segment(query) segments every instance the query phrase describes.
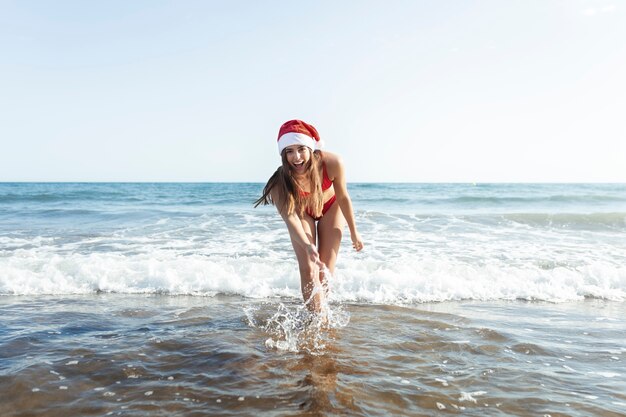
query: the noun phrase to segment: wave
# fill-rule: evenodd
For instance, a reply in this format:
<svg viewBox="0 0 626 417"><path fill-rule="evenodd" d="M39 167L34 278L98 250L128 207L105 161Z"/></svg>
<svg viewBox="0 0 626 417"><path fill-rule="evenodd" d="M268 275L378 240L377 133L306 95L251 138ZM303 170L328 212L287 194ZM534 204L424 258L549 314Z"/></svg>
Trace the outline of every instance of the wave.
<svg viewBox="0 0 626 417"><path fill-rule="evenodd" d="M610 213L514 213L502 215L502 218L513 222L539 226L579 227L584 228L591 226L605 226L621 228L626 227L626 212L612 212Z"/></svg>
<svg viewBox="0 0 626 417"><path fill-rule="evenodd" d="M397 204L414 206L418 208L432 207L453 209L458 208L475 208L479 207L484 209L495 208L532 207L553 207L561 209L565 207L585 207L610 206L614 204L626 205L626 197L616 196L554 196L536 197L524 196L520 197L506 196L461 196L455 197L414 195L401 197L391 197L381 193L374 195L357 195L355 201L359 203L381 205Z"/></svg>
<svg viewBox="0 0 626 417"><path fill-rule="evenodd" d="M443 224L452 224L460 221L476 225L483 225L487 227L503 227L509 225L520 224L540 228L548 228L597 230L601 229L622 231L626 230L626 212L615 212L577 213L523 212L499 213L499 212L471 214L460 213L440 214L420 213L416 214L404 213L391 213L372 210L357 211L358 219L383 224L398 220L419 225L428 222L433 222ZM485 232L490 231L486 228Z"/></svg>
<svg viewBox="0 0 626 417"><path fill-rule="evenodd" d="M213 296L219 294L233 294L254 298L290 297L300 299L299 277L294 261L255 256L238 256L176 255L164 251L160 253L128 255L116 253L66 254L51 254L44 249L19 250L10 256L0 254L0 295L86 294L102 292ZM600 261L573 267L566 264L545 265L540 263L513 265L495 261L476 263L443 257L425 259L414 256L390 261L386 260L359 258L355 255L340 261L333 279L333 300L341 302L399 304L465 300L540 300L558 302L595 298L617 301L626 301L626 266Z"/></svg>
<svg viewBox="0 0 626 417"><path fill-rule="evenodd" d="M59 207L81 205L88 205L98 207L105 207L110 204L117 207L125 205L136 207L141 206L175 206L180 207L191 206L251 206L261 193L257 188L252 186L224 184L199 184L194 187L190 184L42 184L29 184L15 190L11 189L7 190L6 184L0 184L0 206L11 207L15 205L34 207Z"/></svg>

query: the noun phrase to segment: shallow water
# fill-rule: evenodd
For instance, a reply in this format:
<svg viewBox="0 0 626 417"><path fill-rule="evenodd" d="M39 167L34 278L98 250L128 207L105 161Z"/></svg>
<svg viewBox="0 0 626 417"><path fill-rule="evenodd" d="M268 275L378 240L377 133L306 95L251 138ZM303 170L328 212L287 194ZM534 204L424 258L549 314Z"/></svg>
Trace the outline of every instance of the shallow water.
<svg viewBox="0 0 626 417"><path fill-rule="evenodd" d="M277 329L272 320L285 311L297 317L301 302L291 299L254 300L237 296L202 297L155 295L97 294L70 296L0 296L0 414L4 416L66 416L70 415L179 416L223 415L314 416L351 415L357 416L462 414L467 415L526 415L609 416L626 415L626 308L625 303L595 300L560 303L509 301L463 301L396 306L367 304L332 305L343 321L323 330L299 321L291 335ZM279 344L295 334L296 345Z"/></svg>
<svg viewBox="0 0 626 417"><path fill-rule="evenodd" d="M333 294L337 301L395 305L399 304L457 300L522 300L571 301L591 297L615 301L626 301L626 184L349 184L356 220L366 248L360 253L353 252L346 230L336 267L337 282ZM298 268L284 223L273 207L252 207L264 184L214 184L0 183L0 295L89 294L99 292L187 295L235 294L253 298L300 297Z"/></svg>
<svg viewBox="0 0 626 417"><path fill-rule="evenodd" d="M251 208L264 184L188 184L0 183L0 416L142 416L261 415L278 416L484 415L626 416L626 301L626 184L349 184L356 220L366 247L357 254L344 237L332 282L330 324L322 326L302 308L297 263L283 222L273 207Z"/></svg>

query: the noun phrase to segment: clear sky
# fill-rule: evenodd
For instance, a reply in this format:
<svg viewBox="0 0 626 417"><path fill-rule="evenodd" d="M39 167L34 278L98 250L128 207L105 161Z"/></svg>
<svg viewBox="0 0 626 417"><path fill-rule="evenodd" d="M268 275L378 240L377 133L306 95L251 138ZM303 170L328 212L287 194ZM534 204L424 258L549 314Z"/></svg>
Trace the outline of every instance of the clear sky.
<svg viewBox="0 0 626 417"><path fill-rule="evenodd" d="M339 153L346 162L348 181L473 182L626 182L626 1L611 0L451 1L390 0L274 1L241 0L155 1L64 1L0 0L0 181L265 181L279 164L276 143L277 128L285 121L296 117L316 125L329 150Z"/></svg>

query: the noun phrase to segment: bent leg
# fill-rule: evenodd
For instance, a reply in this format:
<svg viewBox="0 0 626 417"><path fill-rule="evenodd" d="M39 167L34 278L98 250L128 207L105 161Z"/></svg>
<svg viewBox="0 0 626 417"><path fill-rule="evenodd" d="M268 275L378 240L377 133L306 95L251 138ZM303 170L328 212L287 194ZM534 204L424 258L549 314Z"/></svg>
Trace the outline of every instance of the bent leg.
<svg viewBox="0 0 626 417"><path fill-rule="evenodd" d="M316 312L321 312L325 297L319 280L319 267L310 260L306 250L295 243L292 238L292 245L297 258L301 280L301 289L304 300L310 310ZM316 233L314 221L311 217L305 215L305 218L301 219L304 232L307 236L311 244L316 245Z"/></svg>
<svg viewBox="0 0 626 417"><path fill-rule="evenodd" d="M335 202L330 208L322 217L318 223L317 227L319 246L319 252L321 261L327 266L331 273L334 273L335 266L345 224L345 220L338 203ZM320 274L320 281L325 284L323 274Z"/></svg>

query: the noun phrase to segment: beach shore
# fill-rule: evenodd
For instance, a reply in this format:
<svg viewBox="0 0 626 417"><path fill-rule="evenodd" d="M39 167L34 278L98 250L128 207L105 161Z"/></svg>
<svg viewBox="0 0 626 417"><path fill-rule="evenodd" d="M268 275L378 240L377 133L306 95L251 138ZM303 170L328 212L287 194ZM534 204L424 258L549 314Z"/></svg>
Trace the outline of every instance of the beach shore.
<svg viewBox="0 0 626 417"><path fill-rule="evenodd" d="M324 330L310 329L297 319L300 300L288 299L253 300L238 296L195 297L191 296L99 294L72 296L0 296L0 354L3 366L0 370L1 416L130 415L134 416L267 415L272 416L313 415L433 415L449 413L468 415L520 415L617 416L626 414L625 353L626 307L624 303L595 300L561 303L513 301L476 301L431 303L403 306L360 304L333 305L333 310L342 312L343 322ZM296 322L282 327L287 316L279 312L292 312ZM296 344L279 343L295 336Z"/></svg>

